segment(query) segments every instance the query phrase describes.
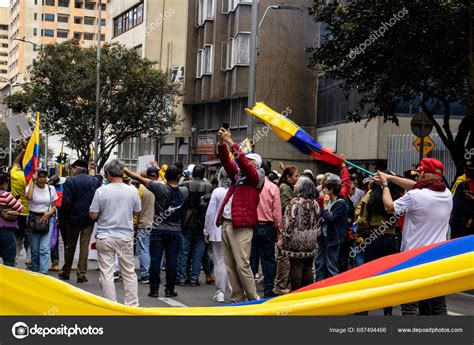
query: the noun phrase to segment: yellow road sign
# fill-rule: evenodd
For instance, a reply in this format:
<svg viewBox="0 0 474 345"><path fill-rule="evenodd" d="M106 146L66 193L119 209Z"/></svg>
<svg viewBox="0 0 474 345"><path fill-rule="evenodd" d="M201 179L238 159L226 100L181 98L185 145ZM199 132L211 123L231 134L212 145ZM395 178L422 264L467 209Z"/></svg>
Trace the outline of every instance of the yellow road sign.
<svg viewBox="0 0 474 345"><path fill-rule="evenodd" d="M428 136L426 136L425 138L424 136L423 147L423 156L425 156L432 150L436 147L436 145L432 139ZM416 151L420 152L421 146L421 138L418 137L418 138L413 141L413 146L418 150Z"/></svg>

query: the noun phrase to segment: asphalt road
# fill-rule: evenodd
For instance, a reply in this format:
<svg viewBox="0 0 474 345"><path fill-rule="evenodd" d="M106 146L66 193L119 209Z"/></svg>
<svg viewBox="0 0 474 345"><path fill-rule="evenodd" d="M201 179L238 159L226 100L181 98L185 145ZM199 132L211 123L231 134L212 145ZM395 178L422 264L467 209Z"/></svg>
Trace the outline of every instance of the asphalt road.
<svg viewBox="0 0 474 345"><path fill-rule="evenodd" d="M201 286L196 287L186 286L182 287L176 286L177 297L173 298L164 298L164 287L160 286L160 298L152 298L147 296L149 289L149 285L145 284L139 284L139 302L141 307L174 307L197 306L217 306L222 305L212 300L215 290L215 285L205 285L205 276L201 273ZM447 296L448 311L450 315L474 315L474 290ZM71 273L71 279L68 283L96 295L101 296L101 289L99 283L99 274L97 261L89 260L87 277L89 281L86 283L76 283L75 271ZM118 302L123 303L123 283L120 281L115 283ZM381 309L368 312L371 315L384 315ZM263 297L263 286L257 284L258 293ZM394 311L394 315L400 315L400 306L395 306ZM57 272L50 272L51 277L57 277ZM19 264L19 268L24 268L23 259ZM228 296L226 296L226 303L230 303ZM164 281L164 271L161 276Z"/></svg>

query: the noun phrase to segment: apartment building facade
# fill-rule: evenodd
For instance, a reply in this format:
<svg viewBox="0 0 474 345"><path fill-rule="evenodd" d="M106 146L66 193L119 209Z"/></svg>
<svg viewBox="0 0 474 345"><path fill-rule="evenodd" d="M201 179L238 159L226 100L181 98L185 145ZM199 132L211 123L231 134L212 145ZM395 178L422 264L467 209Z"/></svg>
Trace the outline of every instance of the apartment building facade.
<svg viewBox="0 0 474 345"><path fill-rule="evenodd" d="M9 78L8 73L8 55L9 43L8 39L9 21L9 7L0 7L0 88L2 88L6 85L6 81Z"/></svg>
<svg viewBox="0 0 474 345"><path fill-rule="evenodd" d="M192 107L192 124L195 129L193 140L193 159L211 164L215 158L216 133L223 122L229 122L234 138L241 141L246 137L248 116L244 110L248 102L249 66L250 60L251 0L200 0L190 2L188 21L188 36L185 85L185 103ZM256 101L263 101L272 108L283 113L311 133L315 134L317 76L307 68L308 60L305 49L317 45L319 26L315 24L307 13L307 8L311 5L311 1L291 0L284 3L299 8L299 10L279 9L270 9L261 27L257 63ZM255 150L268 160L293 162L312 167L314 163L277 137L271 132L261 131L263 124L256 120L254 128ZM259 2L259 22L269 6L280 5L276 1L264 0Z"/></svg>
<svg viewBox="0 0 474 345"><path fill-rule="evenodd" d="M169 75L171 81L177 83L184 87L184 77L186 54L186 39L188 0L108 0L108 22L107 41L120 43L130 48L136 49L142 57L156 62L156 68ZM190 108L183 105L182 100L178 99L174 110L179 122L163 140L156 140L144 137L137 137L128 139L117 148L117 156L124 161L127 166L134 170L138 170L138 157L152 155L162 164L169 164L177 160L187 163L189 162L189 141L192 134L190 116Z"/></svg>
<svg viewBox="0 0 474 345"><path fill-rule="evenodd" d="M96 46L98 28L101 24L101 44L105 43L106 30L107 6L104 0L101 5L102 15L98 21L98 0L32 0L28 1L10 0L9 56L8 73L13 83L20 84L29 81L28 69L35 61L39 48L43 45L60 43L73 38L79 40L83 46Z"/></svg>

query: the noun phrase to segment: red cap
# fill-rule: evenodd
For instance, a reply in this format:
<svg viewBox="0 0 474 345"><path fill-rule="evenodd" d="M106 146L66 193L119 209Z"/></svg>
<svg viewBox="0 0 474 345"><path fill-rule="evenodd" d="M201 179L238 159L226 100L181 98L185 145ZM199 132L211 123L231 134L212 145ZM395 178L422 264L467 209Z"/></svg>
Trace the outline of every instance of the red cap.
<svg viewBox="0 0 474 345"><path fill-rule="evenodd" d="M443 176L444 172L444 164L438 160L434 158L425 158L420 161L419 167L415 170L419 173L423 172L435 174L439 176Z"/></svg>

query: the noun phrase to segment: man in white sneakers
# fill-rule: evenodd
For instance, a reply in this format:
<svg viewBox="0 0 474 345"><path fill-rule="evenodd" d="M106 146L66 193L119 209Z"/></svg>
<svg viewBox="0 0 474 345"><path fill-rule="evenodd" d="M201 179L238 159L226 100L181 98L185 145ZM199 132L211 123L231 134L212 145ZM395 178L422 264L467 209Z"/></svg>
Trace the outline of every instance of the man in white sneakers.
<svg viewBox="0 0 474 345"><path fill-rule="evenodd" d="M374 178L375 182L383 186L383 200L386 212L405 216L402 234L401 252L441 242L446 240L449 227L449 220L453 205L453 199L451 193L442 180L444 169L443 163L433 158L424 158L420 163L416 171L419 177L418 182L378 172L378 176ZM402 315L416 315L418 308L420 315L447 315L446 300L444 296L438 297L418 302L414 302L402 305ZM407 190L406 194L393 202L387 182L392 182Z"/></svg>

